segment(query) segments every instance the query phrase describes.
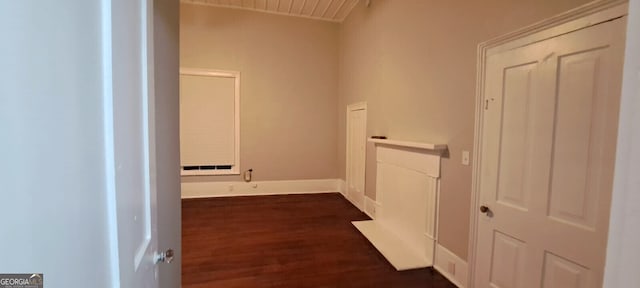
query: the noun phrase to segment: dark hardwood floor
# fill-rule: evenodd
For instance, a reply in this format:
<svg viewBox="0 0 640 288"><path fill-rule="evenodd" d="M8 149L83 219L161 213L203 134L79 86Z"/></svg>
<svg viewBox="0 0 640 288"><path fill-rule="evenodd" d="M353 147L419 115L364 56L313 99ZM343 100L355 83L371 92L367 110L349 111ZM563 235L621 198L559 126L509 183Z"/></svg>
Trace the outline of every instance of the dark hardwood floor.
<svg viewBox="0 0 640 288"><path fill-rule="evenodd" d="M183 235L183 248L182 287L400 287L404 288L419 287L456 287L431 268L397 272L369 242L349 222L355 220L365 220L370 219L337 193L324 194L219 198L182 200Z"/></svg>

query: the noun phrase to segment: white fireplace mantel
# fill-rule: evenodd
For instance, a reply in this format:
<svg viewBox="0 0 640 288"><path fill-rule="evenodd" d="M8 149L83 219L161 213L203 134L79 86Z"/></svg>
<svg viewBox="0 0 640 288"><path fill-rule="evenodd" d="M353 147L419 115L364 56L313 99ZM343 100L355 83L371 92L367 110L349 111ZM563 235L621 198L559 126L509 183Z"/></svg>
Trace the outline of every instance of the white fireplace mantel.
<svg viewBox="0 0 640 288"><path fill-rule="evenodd" d="M394 146L412 148L422 149L436 151L443 151L447 149L447 144L438 144L418 142L406 141L397 140L368 138L368 141L373 143Z"/></svg>
<svg viewBox="0 0 640 288"><path fill-rule="evenodd" d="M441 152L447 149L447 144L435 144L382 139L369 139L368 141L376 144L376 160L377 164L376 189L376 201L380 204L374 220L352 222L355 227L366 237L397 270L406 270L433 266L437 239L437 213L439 188Z"/></svg>

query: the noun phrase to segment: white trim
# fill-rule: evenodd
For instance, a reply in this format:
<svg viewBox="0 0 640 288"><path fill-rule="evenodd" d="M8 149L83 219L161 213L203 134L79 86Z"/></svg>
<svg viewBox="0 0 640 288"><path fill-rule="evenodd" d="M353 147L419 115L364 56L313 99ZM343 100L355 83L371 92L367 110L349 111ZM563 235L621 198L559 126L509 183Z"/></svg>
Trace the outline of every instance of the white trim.
<svg viewBox="0 0 640 288"><path fill-rule="evenodd" d="M626 15L628 8L625 0L604 0L602 1L594 1L585 5L576 8L565 13L554 16L532 25L490 40L481 44L486 46L487 51L487 55L490 55L523 46L533 43L592 26Z"/></svg>
<svg viewBox="0 0 640 288"><path fill-rule="evenodd" d="M346 181L343 179L337 179L338 183L338 192L340 192L345 198L346 200Z"/></svg>
<svg viewBox="0 0 640 288"><path fill-rule="evenodd" d="M441 185L440 181L437 181L435 191L436 189L435 200L435 204L436 202L435 209L435 227L433 232L433 236L431 237L435 242L436 245L438 245L439 233L440 219L440 203L441 195L440 197L441 189ZM429 237L429 234L425 234L426 237ZM436 251L432 251L435 256ZM437 248L435 247L434 246L434 250ZM434 262L435 264L435 259Z"/></svg>
<svg viewBox="0 0 640 288"><path fill-rule="evenodd" d="M234 154L234 164L230 170L203 170L199 171L189 170L184 170L180 169L182 176L207 175L240 175L240 127L241 123L240 119L240 105L241 73L237 71L222 70L198 68L181 67L179 73L181 75L203 76L210 77L233 78L235 87L234 92L234 105L235 109L234 114L235 117L234 122L235 133Z"/></svg>
<svg viewBox="0 0 640 288"><path fill-rule="evenodd" d="M372 219L375 219L375 214L377 210L381 207L381 204L373 200L365 195L364 198L364 205L362 209L359 208L357 204L351 199L350 199L346 193L347 185L345 180L341 179L337 179L338 185L338 190L343 196L347 200L366 214Z"/></svg>
<svg viewBox="0 0 640 288"><path fill-rule="evenodd" d="M640 180L637 175L640 168L640 115L640 56L638 52L640 48L640 1L631 1L628 20L624 69L616 155L616 159L607 252L604 281L603 287L611 288L618 287L636 287L640 281L638 270L640 266L640 229Z"/></svg>
<svg viewBox="0 0 640 288"><path fill-rule="evenodd" d="M354 199L347 194L343 194L344 197L354 206L360 210L360 211L365 212L365 207L364 200L362 204L360 204ZM346 190L346 187L345 188Z"/></svg>
<svg viewBox="0 0 640 288"><path fill-rule="evenodd" d="M365 196L365 204L364 211L371 219L375 220L376 218L376 213L378 210L379 212L382 205L378 202L372 199L367 196Z"/></svg>
<svg viewBox="0 0 640 288"><path fill-rule="evenodd" d="M367 102L356 102L358 103L354 103L347 105L348 110L350 111L363 110L367 110Z"/></svg>
<svg viewBox="0 0 640 288"><path fill-rule="evenodd" d="M143 67L143 86L143 101L147 104L143 107L144 125L144 144L147 149L144 149L145 177L145 218L150 220L145 221L144 232L146 236L144 243L140 245L134 258L135 270L139 269L140 265L144 264L145 256L156 255L158 248L157 225L157 212L154 207L157 207L157 195L156 174L157 170L156 163L155 102L155 80L154 44L153 31L154 19L153 0L143 0L142 19L141 26L144 32L142 45Z"/></svg>
<svg viewBox="0 0 640 288"><path fill-rule="evenodd" d="M184 75L205 76L213 77L230 78L239 78L241 73L237 71L223 70L211 69L197 68L181 67L179 71L180 75Z"/></svg>
<svg viewBox="0 0 640 288"><path fill-rule="evenodd" d="M112 17L113 17L111 0L101 0L102 22L101 28L102 38L103 102L103 118L105 161L105 178L108 227L109 239L109 248L111 283L111 287L120 287L120 275L117 208L115 170L115 148L114 123L113 90L113 56Z"/></svg>
<svg viewBox="0 0 640 288"><path fill-rule="evenodd" d="M346 118L346 149L345 147L346 160L345 164L346 170L346 177L344 191L345 198L349 200L355 206L363 212L365 208L365 203L359 203L349 195L349 186L350 172L349 165L351 158L349 151L350 141L350 136L349 132L350 128L350 120L349 113L355 111L363 110L365 114L364 113L365 133L365 144L366 146L367 130L367 116L368 112L367 107L367 102L360 102L347 105ZM361 168L365 171L362 171L364 179L365 187L362 188L366 189L366 148L364 154L365 152L363 167ZM366 196L366 190L363 191L363 200Z"/></svg>
<svg viewBox="0 0 640 288"><path fill-rule="evenodd" d="M239 175L239 168L235 169L234 169L232 165L232 169L220 170L181 170L181 176L205 176L224 175Z"/></svg>
<svg viewBox="0 0 640 288"><path fill-rule="evenodd" d="M470 215L470 226L468 252L468 287L474 287L473 281L475 270L477 233L478 218L477 208L480 202L480 169L482 161L481 148L483 137L482 125L484 114L484 101L485 60L489 54L511 49L581 29L612 19L626 15L628 6L626 0L603 0L589 3L569 11L483 43L478 45L477 54L476 105L474 143L474 153Z"/></svg>
<svg viewBox="0 0 640 288"><path fill-rule="evenodd" d="M245 182L241 181L225 182L189 182L181 184L182 199L219 197L240 196L277 195L302 194L329 193L339 193L340 179L315 179L313 180L296 180L274 181L261 181Z"/></svg>
<svg viewBox="0 0 640 288"><path fill-rule="evenodd" d="M406 141L386 139L376 139L372 138L367 141L378 144L383 144L393 146L397 146L409 148L414 148L430 150L438 151L442 151L447 149L448 145L446 144L440 144L426 143Z"/></svg>
<svg viewBox="0 0 640 288"><path fill-rule="evenodd" d="M468 267L467 262L443 246L438 243L436 247L434 269L441 273L441 274L455 285L460 288L467 287L468 273ZM453 265L453 271L450 270L450 265Z"/></svg>
<svg viewBox="0 0 640 288"><path fill-rule="evenodd" d="M366 206L367 204L366 202L368 198L370 200L365 194L364 199L362 206L362 207L353 199L347 194L347 185L345 180L339 179L338 181L338 185L339 189L338 190L347 201L348 201L355 207L366 214L373 219L373 217L365 210L367 210Z"/></svg>

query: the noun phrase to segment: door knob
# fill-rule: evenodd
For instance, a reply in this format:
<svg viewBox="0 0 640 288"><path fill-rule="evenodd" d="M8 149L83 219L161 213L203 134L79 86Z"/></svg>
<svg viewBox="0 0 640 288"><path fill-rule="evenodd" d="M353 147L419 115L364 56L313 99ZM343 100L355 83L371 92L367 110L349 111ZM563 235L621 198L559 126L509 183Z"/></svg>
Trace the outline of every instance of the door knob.
<svg viewBox="0 0 640 288"><path fill-rule="evenodd" d="M487 214L487 215L492 212L490 211L492 210L488 209L490 208L484 205L483 205L481 206L480 207L480 212L483 213Z"/></svg>
<svg viewBox="0 0 640 288"><path fill-rule="evenodd" d="M156 263L164 262L165 263L170 263L173 261L174 257L174 253L173 249L169 249L156 255Z"/></svg>

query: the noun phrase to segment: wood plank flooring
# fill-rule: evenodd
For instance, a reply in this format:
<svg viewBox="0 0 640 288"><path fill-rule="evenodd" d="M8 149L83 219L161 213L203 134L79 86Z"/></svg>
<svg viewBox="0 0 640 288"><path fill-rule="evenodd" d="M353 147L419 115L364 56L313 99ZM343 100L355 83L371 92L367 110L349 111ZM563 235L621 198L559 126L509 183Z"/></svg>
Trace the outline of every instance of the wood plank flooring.
<svg viewBox="0 0 640 288"><path fill-rule="evenodd" d="M456 287L433 269L421 269L397 272L383 257L349 222L356 220L370 219L337 193L326 194L238 197L182 200L183 250L182 287L352 287L421 287L425 288Z"/></svg>

